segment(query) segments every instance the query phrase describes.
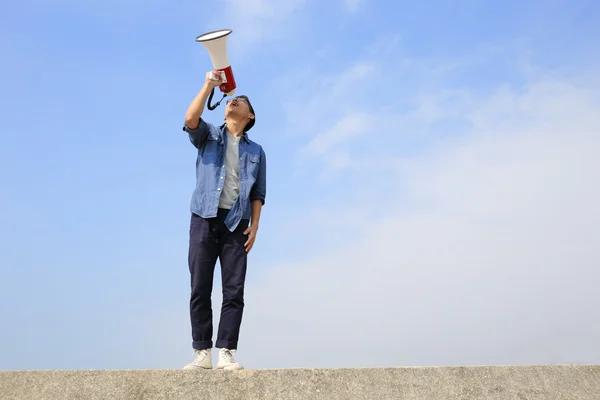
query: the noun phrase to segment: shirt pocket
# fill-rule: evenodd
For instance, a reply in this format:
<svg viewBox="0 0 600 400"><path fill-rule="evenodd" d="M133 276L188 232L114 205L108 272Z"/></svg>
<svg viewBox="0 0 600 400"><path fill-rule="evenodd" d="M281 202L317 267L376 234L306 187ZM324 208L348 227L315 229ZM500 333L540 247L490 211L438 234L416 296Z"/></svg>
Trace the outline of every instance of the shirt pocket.
<svg viewBox="0 0 600 400"><path fill-rule="evenodd" d="M246 165L248 176L253 176L251 177L256 178L258 174L258 171L260 163L260 155L258 154L248 154L247 159L247 165Z"/></svg>

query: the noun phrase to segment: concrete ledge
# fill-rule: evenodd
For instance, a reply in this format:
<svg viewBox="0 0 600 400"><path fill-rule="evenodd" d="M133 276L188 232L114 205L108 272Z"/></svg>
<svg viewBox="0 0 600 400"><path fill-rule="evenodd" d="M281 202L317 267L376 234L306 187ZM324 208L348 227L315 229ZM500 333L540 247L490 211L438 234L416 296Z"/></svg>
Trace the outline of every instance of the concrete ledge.
<svg viewBox="0 0 600 400"><path fill-rule="evenodd" d="M286 400L341 399L345 400L364 399L447 400L455 399L470 400L600 400L600 365L548 365L541 366L416 367L402 368L249 370L235 372L166 370L81 371L0 371L0 399L5 400L94 400L99 399L122 400L153 400L157 399L182 400L202 399L207 400L240 400L269 399Z"/></svg>

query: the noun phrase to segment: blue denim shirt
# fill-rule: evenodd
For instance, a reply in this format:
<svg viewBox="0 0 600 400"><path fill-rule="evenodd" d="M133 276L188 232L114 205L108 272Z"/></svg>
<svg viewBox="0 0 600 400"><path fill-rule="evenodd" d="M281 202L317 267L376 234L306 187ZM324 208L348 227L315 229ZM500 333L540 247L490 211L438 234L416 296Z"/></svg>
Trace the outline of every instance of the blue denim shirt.
<svg viewBox="0 0 600 400"><path fill-rule="evenodd" d="M212 218L217 216L219 201L226 173L225 162L226 141L227 137L225 124L217 127L201 119L199 125L196 129L191 129L184 124L183 130L189 134L190 141L198 150L196 165L196 185L190 204L191 212L205 218ZM251 202L258 199L265 203L266 191L266 155L261 145L251 141L245 133L239 144L239 163L240 189L239 194L225 220L226 225L230 231L234 231L242 219L251 219Z"/></svg>

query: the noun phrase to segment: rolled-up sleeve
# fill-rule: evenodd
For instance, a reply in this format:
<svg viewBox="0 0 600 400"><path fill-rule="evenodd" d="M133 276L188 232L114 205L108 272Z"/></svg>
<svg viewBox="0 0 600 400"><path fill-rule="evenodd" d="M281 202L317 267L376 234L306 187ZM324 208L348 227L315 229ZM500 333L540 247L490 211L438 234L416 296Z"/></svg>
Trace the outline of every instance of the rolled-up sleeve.
<svg viewBox="0 0 600 400"><path fill-rule="evenodd" d="M260 160L258 170L257 178L251 190L250 195L250 201L260 200L264 206L266 198L266 170L267 166L266 159L266 155L263 149L261 147Z"/></svg>
<svg viewBox="0 0 600 400"><path fill-rule="evenodd" d="M188 126L184 124L183 131L187 132L189 136L190 141L195 147L199 149L203 145L211 131L211 126L201 118L200 118L198 127L194 129L189 128Z"/></svg>

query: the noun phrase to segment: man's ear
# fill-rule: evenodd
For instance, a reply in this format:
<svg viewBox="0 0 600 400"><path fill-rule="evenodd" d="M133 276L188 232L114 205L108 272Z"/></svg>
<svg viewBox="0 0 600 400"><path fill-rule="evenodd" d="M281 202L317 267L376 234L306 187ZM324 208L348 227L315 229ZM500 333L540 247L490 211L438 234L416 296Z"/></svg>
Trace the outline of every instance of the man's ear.
<svg viewBox="0 0 600 400"><path fill-rule="evenodd" d="M254 114L249 114L249 116L247 116L251 119L254 119L255 118Z"/></svg>

